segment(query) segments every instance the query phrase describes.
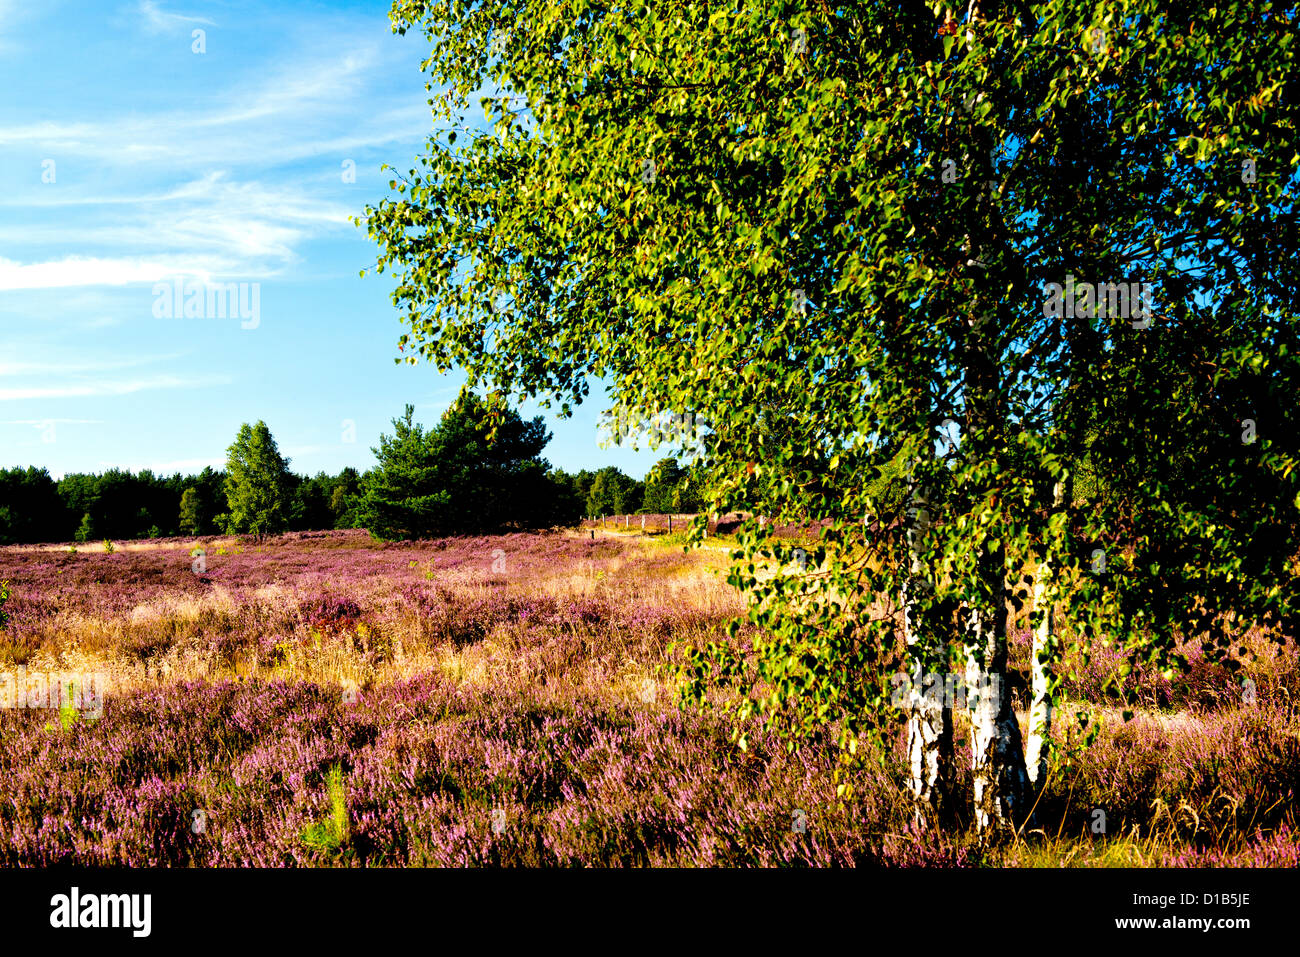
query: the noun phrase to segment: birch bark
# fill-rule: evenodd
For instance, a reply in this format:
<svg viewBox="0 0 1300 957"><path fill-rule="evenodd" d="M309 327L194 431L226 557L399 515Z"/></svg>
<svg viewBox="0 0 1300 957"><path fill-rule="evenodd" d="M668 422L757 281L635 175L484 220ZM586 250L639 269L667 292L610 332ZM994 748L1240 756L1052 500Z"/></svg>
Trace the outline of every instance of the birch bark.
<svg viewBox="0 0 1300 957"><path fill-rule="evenodd" d="M1057 597L1056 567L1062 542L1054 537L1045 549L1044 557L1036 572L1034 590L1034 628L1031 655L1031 698L1026 759L1028 778L1036 791L1043 786L1050 770L1050 744L1053 718L1051 701L1053 668L1059 653L1059 644L1054 621ZM1059 514L1067 509L1065 483L1057 483L1054 492L1053 513Z"/></svg>
<svg viewBox="0 0 1300 957"><path fill-rule="evenodd" d="M908 532L910 559L909 577L903 588L904 629L910 664L909 694L905 704L907 712L907 747L910 790L913 796L915 819L922 828L941 823L949 813L955 755L951 701L945 693L948 685L943 676L927 687L927 676L934 670L936 635L926 633L917 599L921 586L922 565L918 554L919 540L929 526L930 516L924 495L918 492L913 499L912 522Z"/></svg>
<svg viewBox="0 0 1300 957"><path fill-rule="evenodd" d="M1018 825L1028 784L1021 736L1006 680L1007 642L999 616L980 609L970 609L968 615L969 641L967 647L967 699L970 721L975 823L980 834Z"/></svg>

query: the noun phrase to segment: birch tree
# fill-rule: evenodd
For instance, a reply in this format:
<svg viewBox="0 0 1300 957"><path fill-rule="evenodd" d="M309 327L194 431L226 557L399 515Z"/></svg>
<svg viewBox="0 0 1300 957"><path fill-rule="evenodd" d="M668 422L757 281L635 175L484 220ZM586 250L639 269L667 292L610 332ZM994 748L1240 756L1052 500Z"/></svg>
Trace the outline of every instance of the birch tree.
<svg viewBox="0 0 1300 957"><path fill-rule="evenodd" d="M637 410L699 416L711 424L701 461L712 497L705 509L827 524L806 562L757 519L742 524L730 581L748 594L755 639L739 634L684 652L687 701L720 690L742 749L756 720L797 742L833 739L848 757L864 753L863 738L907 729L910 787L928 821L951 761L944 714L897 692L896 675L965 679L976 825L990 837L1022 824L1030 788L1051 773L1049 716L1060 712L1061 663L1115 641L1133 662L1177 668L1176 641L1195 636L1218 654L1249 623L1285 639L1300 620L1294 558L1300 545L1297 458L1297 100L1294 8L1266 3L1013 2L960 5L873 2L599 3L583 0L398 0L393 29L421 29L432 43L425 67L437 125L420 159L363 218L407 323L402 358L462 370L498 404L531 397L567 416L600 378L621 415ZM1009 617L1035 602L1028 763L1007 680ZM1069 485L1085 460L1102 490L1077 500ZM961 436L952 455L932 454L945 421ZM783 410L779 431L762 420L771 408Z"/></svg>
<svg viewBox="0 0 1300 957"><path fill-rule="evenodd" d="M282 531L287 527L290 499L290 484L289 461L279 453L278 447L265 422L259 421L256 425L242 424L235 440L229 448L224 486L229 512L229 530L236 532L254 534L260 542L268 535Z"/></svg>

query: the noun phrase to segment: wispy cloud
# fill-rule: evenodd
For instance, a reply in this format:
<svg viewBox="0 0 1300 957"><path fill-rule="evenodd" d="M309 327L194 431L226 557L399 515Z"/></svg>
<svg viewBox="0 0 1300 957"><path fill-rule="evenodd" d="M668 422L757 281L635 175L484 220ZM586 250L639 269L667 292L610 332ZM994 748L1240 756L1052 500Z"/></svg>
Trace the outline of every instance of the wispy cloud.
<svg viewBox="0 0 1300 957"><path fill-rule="evenodd" d="M381 4L206 0L119 0L103 6L0 0L0 73L10 94L0 100L0 415L17 424L0 425L0 459L16 455L68 472L102 464L187 471L221 463L233 406L245 417L290 421L304 406L321 421L295 438L315 444L291 448L307 465L336 468L366 451L335 439L334 422L346 415L367 421L391 414L381 392L354 369L374 345L385 358L393 351L390 324L361 321L385 313L382 282L356 275L377 253L348 219L388 193L383 163L402 164L419 154L433 123L418 65L429 52L424 37L394 37ZM261 300L285 320L257 336L225 334L235 327L156 321L151 286L177 278L207 283L260 283ZM343 344L298 363L292 349L335 340ZM52 442L33 426L57 415L68 419ZM323 410L318 381L329 381L340 408ZM200 25L208 31L206 54L194 50L189 33ZM131 354L145 358L129 365L115 357Z"/></svg>
<svg viewBox="0 0 1300 957"><path fill-rule="evenodd" d="M140 366L158 362L168 362L183 357L185 353L174 353L165 355L118 358L109 358L94 360L67 360L56 362L24 362L9 360L0 360L0 376L14 377L19 376L42 376L56 374L83 374L89 372L102 372Z"/></svg>
<svg viewBox="0 0 1300 957"><path fill-rule="evenodd" d="M295 185L272 187L258 182L232 183L223 172L214 172L203 178L124 205L109 197L89 197L80 201L64 198L62 206L84 206L85 217L47 218L44 223L0 226L0 246L101 248L115 250L116 256L72 255L53 260L22 263L0 258L0 290L88 285L120 285L136 282L152 282L179 274L207 277L266 278L297 260L295 248L304 241L326 233L350 231L353 210L339 201L312 197ZM98 205L106 207L99 216Z"/></svg>
<svg viewBox="0 0 1300 957"><path fill-rule="evenodd" d="M373 147L424 136L430 129L430 110L416 102L374 108L378 92L372 85L372 71L382 62L376 41L302 55L280 64L270 76L261 73L228 86L199 107L150 113L136 113L91 120L45 120L0 127L0 145L14 147L24 145L38 146L48 155L95 155L97 162L128 166L141 163L183 164L188 167L241 164L271 165Z"/></svg>
<svg viewBox="0 0 1300 957"><path fill-rule="evenodd" d="M431 123L428 108L416 104L354 111L360 98L346 88L346 78L322 69L315 97L298 99L279 93L261 95L256 102L200 115L200 111L122 117L112 122L41 122L0 127L0 145L39 147L46 154L57 156L93 156L101 163L123 167L151 164L191 168L208 165L274 165L318 157L343 157L369 149L418 140L428 134ZM340 128L329 130L331 115Z"/></svg>
<svg viewBox="0 0 1300 957"><path fill-rule="evenodd" d="M374 109L387 98L372 86L382 64L377 41L335 40L330 46L281 61L271 76L249 74L184 110L140 111L90 120L47 121L0 125L0 151L32 149L59 161L85 155L105 174L93 181L52 186L33 180L7 192L0 205L32 214L8 216L0 229L0 250L10 251L8 260L0 256L0 290L147 284L177 275L230 280L270 279L301 260L297 251L307 241L348 232L364 198L341 178L344 160L353 162L360 176L381 163L370 151L402 141L417 142L428 132L428 109L411 102ZM147 4L140 9L160 17L180 16ZM186 181L169 184L166 179L181 169L190 174ZM140 188L149 179L158 186Z"/></svg>
<svg viewBox="0 0 1300 957"><path fill-rule="evenodd" d="M103 424L103 420L56 418L48 418L46 419L28 419L0 421L0 424L11 425L25 425L39 428L53 424L57 425L74 424L86 425L91 424Z"/></svg>
<svg viewBox="0 0 1300 957"><path fill-rule="evenodd" d="M56 385L20 386L0 389L0 401L101 397L125 395L149 390L186 389L227 385L233 381L230 376L218 375L190 376L159 375L151 377L126 380L104 380Z"/></svg>
<svg viewBox="0 0 1300 957"><path fill-rule="evenodd" d="M7 38L7 34L15 24L19 16L30 11L30 5L23 3L18 0L0 0L0 51L7 51L11 44Z"/></svg>
<svg viewBox="0 0 1300 957"><path fill-rule="evenodd" d="M169 264L129 259L103 259L72 256L56 261L25 264L0 259L0 290L40 289L92 285L122 285L135 282L156 282L175 274L178 263Z"/></svg>
<svg viewBox="0 0 1300 957"><path fill-rule="evenodd" d="M154 33L166 32L181 28L188 28L190 24L216 25L211 19L168 12L160 9L158 4L152 0L142 0L138 8L147 31Z"/></svg>

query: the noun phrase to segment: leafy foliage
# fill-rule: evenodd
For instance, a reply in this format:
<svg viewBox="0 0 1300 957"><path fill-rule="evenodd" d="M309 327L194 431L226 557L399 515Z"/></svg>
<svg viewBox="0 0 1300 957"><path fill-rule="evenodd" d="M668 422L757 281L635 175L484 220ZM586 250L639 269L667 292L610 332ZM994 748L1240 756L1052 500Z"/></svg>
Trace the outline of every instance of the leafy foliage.
<svg viewBox="0 0 1300 957"><path fill-rule="evenodd" d="M41 540L43 530L54 516L62 517L64 511L55 483L46 470L29 468L0 469L0 544L23 543Z"/></svg>
<svg viewBox="0 0 1300 957"><path fill-rule="evenodd" d="M225 486L229 515L227 522L229 531L254 534L260 537L281 531L287 527L289 516L289 479L288 462L281 456L266 423L260 420L254 427L244 423L228 451Z"/></svg>
<svg viewBox="0 0 1300 957"><path fill-rule="evenodd" d="M681 467L675 457L668 457L658 461L647 476L645 487L645 511L652 513L691 512L698 511L702 504L697 489L691 485L689 471Z"/></svg>
<svg viewBox="0 0 1300 957"><path fill-rule="evenodd" d="M596 472L586 495L586 503L585 514L590 516L634 513L642 509L646 487L644 483L636 481L615 467L606 467Z"/></svg>
<svg viewBox="0 0 1300 957"><path fill-rule="evenodd" d="M590 376L607 380L619 414L638 408L704 415L712 429L700 467L710 474L711 508L828 522L807 573L770 575L792 552L752 522L743 527L732 582L749 593L758 639L717 643L691 661L692 695L728 687L738 721L758 713L799 737L835 734L847 748L888 713L884 677L904 664L897 616L881 608L907 585L926 639L911 661L939 666L968 653L996 671L1006 654L963 633L956 609L975 609L987 634L1000 629L1005 604L1024 607L1023 569L1050 562L1050 592L1084 651L1099 641L1119 641L1135 661L1169 662L1178 633L1220 645L1243 623L1294 636L1300 597L1293 561L1300 543L1297 321L1300 239L1294 204L1299 157L1294 8L1269 4L1053 3L981 4L977 13L878 2L697 4L680 0L606 7L583 0L398 0L394 30L422 29L434 44L425 65L442 122L417 165L364 220L408 322L406 354L466 370L470 384L571 407L583 400ZM1149 329L1116 312L1058 318L1045 307L1047 285L1078 276L1095 283L1150 282L1158 308ZM1089 492L1080 508L1068 486L1083 462L1118 496ZM456 139L473 97L478 97L492 130ZM1116 572L1093 575L1089 555L1105 548ZM942 424L950 419L961 438L936 455ZM905 511L924 495L931 521L922 528ZM1257 420L1259 441L1240 444L1244 417Z"/></svg>
<svg viewBox="0 0 1300 957"><path fill-rule="evenodd" d="M328 771L326 777L326 786L330 807L329 816L323 821L304 828L302 839L307 848L321 852L336 851L349 835L349 819L346 800L346 790L343 782L341 765L335 764Z"/></svg>
<svg viewBox="0 0 1300 957"><path fill-rule="evenodd" d="M195 535L203 525L203 519L199 494L196 488L186 488L182 495L180 505L179 528L182 534Z"/></svg>

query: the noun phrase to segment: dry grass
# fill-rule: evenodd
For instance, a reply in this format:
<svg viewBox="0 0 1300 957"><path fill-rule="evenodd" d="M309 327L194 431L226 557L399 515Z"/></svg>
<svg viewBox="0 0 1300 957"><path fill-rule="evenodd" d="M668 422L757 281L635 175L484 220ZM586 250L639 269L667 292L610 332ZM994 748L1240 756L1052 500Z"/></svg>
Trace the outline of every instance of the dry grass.
<svg viewBox="0 0 1300 957"><path fill-rule="evenodd" d="M241 678L250 694L281 678L294 687L351 688L383 696L411 681L438 680L441 693L490 702L498 715L614 714L665 722L678 721L666 644L718 640L724 622L745 612L745 600L726 583L726 543L713 538L706 548L682 555L679 540L632 530L550 536L377 547L362 538L272 542L260 547L206 541L212 580L200 580L189 572L190 540L134 544L119 554L58 555L59 549L0 549L0 576L16 582L15 627L2 668L109 672L114 695L149 692L182 697L180 682ZM1077 754L1045 791L1038 821L993 860L1018 866L1143 866L1161 862L1288 860L1296 797L1270 775L1292 774L1300 761L1300 724L1286 705L1297 684L1296 655L1252 633L1242 641L1257 654L1260 706L1255 712L1219 695L1210 668L1197 676L1201 704L1144 705L1127 725L1116 704L1092 694L1115 661L1101 655L1057 714L1057 739L1064 746L1074 710L1087 709L1106 723L1097 746ZM747 765L719 728L680 730L684 767L729 767L737 808L748 801ZM865 799L876 815L870 828L846 820L837 841L883 841L889 858L903 860L910 841L896 794L878 790ZM801 773L793 763L784 773L832 812L834 784L827 771ZM1106 837L1089 836L1086 815L1094 807L1106 807L1111 827ZM509 570L494 572L491 557L501 548ZM969 737L966 717L957 715L958 738ZM774 818L790 813L779 801Z"/></svg>

